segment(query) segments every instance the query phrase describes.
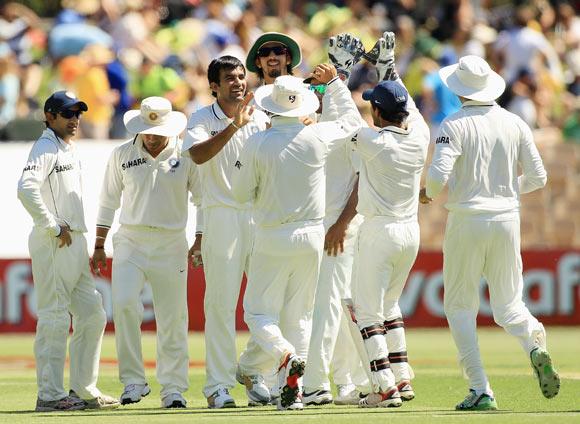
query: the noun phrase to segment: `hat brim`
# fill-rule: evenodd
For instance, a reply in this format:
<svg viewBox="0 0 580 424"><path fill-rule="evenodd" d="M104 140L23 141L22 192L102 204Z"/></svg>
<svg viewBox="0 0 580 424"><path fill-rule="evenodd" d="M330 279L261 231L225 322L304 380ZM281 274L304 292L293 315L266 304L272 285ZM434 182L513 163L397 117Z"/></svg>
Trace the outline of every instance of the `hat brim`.
<svg viewBox="0 0 580 424"><path fill-rule="evenodd" d="M497 73L492 70L488 78L486 87L479 89L465 85L457 76L455 72L459 65L455 64L440 69L439 74L444 85L448 87L453 93L461 97L477 101L486 102L494 101L496 99L504 92L506 85L505 80Z"/></svg>
<svg viewBox="0 0 580 424"><path fill-rule="evenodd" d="M64 103L60 108L59 111L66 110L78 105L80 110L84 112L88 111L88 107L86 103L82 101L75 99L74 99L69 102Z"/></svg>
<svg viewBox="0 0 580 424"><path fill-rule="evenodd" d="M373 98L372 94L374 89L368 89L364 91L363 90L362 96L363 100L367 101L371 101Z"/></svg>
<svg viewBox="0 0 580 424"><path fill-rule="evenodd" d="M169 137L177 136L185 130L187 123L187 117L182 113L177 111L173 111L168 114L164 123L160 125L154 125L146 123L141 117L141 113L140 110L131 110L124 113L123 120L127 131L134 134L151 134Z"/></svg>
<svg viewBox="0 0 580 424"><path fill-rule="evenodd" d="M258 72L258 69L255 62L256 62L257 52L261 46L269 42L277 42L287 46L290 51L291 57L291 66L294 68L301 63L301 50L298 44L290 37L284 34L275 32L269 32L261 35L251 47L246 59L246 69L251 72Z"/></svg>
<svg viewBox="0 0 580 424"><path fill-rule="evenodd" d="M317 111L320 106L319 98L311 91L305 88L302 92L303 98L302 104L298 108L288 109L284 108L277 104L272 99L272 95L274 84L270 84L262 86L255 91L254 98L256 104L263 109L276 115L291 117L299 117L308 115Z"/></svg>

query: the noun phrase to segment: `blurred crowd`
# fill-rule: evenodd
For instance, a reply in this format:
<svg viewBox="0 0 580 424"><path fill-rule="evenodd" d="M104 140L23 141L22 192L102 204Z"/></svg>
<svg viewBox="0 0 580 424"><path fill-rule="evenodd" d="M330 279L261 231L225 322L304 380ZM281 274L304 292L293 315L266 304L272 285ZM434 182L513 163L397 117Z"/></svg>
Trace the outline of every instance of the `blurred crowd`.
<svg viewBox="0 0 580 424"><path fill-rule="evenodd" d="M493 0L384 0L380 1L250 0L63 0L54 16L41 16L22 3L3 3L0 13L0 140L34 139L29 134L44 123L40 105L51 92L60 89L71 90L90 105L81 122L81 137L91 139L124 139L126 135L121 116L147 96L167 97L177 109L189 114L212 101L206 74L210 60L225 53L244 60L252 43L263 31L285 32L297 41L303 52L303 62L294 72L306 76L316 64L326 60L328 36L342 32L350 32L361 38L368 52L384 30L393 30L397 35L397 69L434 133L443 118L459 108L459 100L443 86L436 71L441 67L457 62L459 57L468 54L483 56L505 78L508 87L498 103L522 117L534 129L558 128L564 140L580 142L580 2L572 0L534 0L525 2ZM374 68L363 60L353 71L349 83L363 113L369 104L360 99L361 91L377 82ZM249 75L251 88L260 83Z"/></svg>

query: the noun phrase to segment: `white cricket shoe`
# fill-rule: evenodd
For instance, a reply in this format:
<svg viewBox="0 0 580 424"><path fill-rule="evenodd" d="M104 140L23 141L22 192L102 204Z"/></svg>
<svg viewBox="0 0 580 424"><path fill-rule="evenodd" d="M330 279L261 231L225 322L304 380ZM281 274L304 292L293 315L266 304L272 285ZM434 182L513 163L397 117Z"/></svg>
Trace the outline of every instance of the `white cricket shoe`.
<svg viewBox="0 0 580 424"><path fill-rule="evenodd" d="M281 411L288 410L302 410L304 409L304 405L300 397L297 397L291 404L287 406L283 406L281 402L281 398L278 398L277 405L277 410Z"/></svg>
<svg viewBox="0 0 580 424"><path fill-rule="evenodd" d="M363 408L388 407L400 407L402 403L401 397L398 391L396 386L392 386L385 392L371 393L359 402L359 406Z"/></svg>
<svg viewBox="0 0 580 424"><path fill-rule="evenodd" d="M171 393L162 398L161 407L164 408L186 408L187 401L186 401L180 393Z"/></svg>
<svg viewBox="0 0 580 424"><path fill-rule="evenodd" d="M208 408L213 409L232 408L236 407L235 401L229 393L228 389L220 387L211 395L207 399L208 404Z"/></svg>
<svg viewBox="0 0 580 424"><path fill-rule="evenodd" d="M301 358L294 354L288 353L285 357L278 371L278 375L280 391L279 398L279 409L281 407L285 409L302 409L302 402L299 398L301 390L300 379L303 376L306 363ZM300 406L290 408L299 400Z"/></svg>
<svg viewBox="0 0 580 424"><path fill-rule="evenodd" d="M345 384L343 385L337 385L337 395L334 399L334 403L337 405L358 405L361 398L361 394L356 388L355 384Z"/></svg>
<svg viewBox="0 0 580 424"><path fill-rule="evenodd" d="M316 390L309 393L303 391L302 400L303 404L307 406L318 406L332 403L333 399L332 394L327 390Z"/></svg>
<svg viewBox="0 0 580 424"><path fill-rule="evenodd" d="M123 405L140 402L142 398L148 395L152 391L146 382L145 384L130 384L126 385L122 394L120 398L120 403Z"/></svg>
<svg viewBox="0 0 580 424"><path fill-rule="evenodd" d="M268 404L271 400L270 391L264 382L264 378L260 375L244 375L238 365L236 373L236 380L241 384L245 386L248 399L248 406L263 406Z"/></svg>
<svg viewBox="0 0 580 424"><path fill-rule="evenodd" d="M416 396L409 380L402 380L398 383L397 384L397 388L401 397L402 401L411 401Z"/></svg>

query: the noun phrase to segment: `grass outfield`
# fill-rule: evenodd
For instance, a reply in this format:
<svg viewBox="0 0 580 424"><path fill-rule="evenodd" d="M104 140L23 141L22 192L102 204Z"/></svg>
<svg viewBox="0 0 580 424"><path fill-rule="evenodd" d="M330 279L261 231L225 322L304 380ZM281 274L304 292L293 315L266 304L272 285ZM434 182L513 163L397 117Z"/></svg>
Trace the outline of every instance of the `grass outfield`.
<svg viewBox="0 0 580 424"><path fill-rule="evenodd" d="M184 395L188 401L187 410L160 410L159 387L154 377L155 339L151 333L144 336L144 355L148 364L147 373L153 393L139 403L106 412L33 413L36 396L35 370L32 355L33 337L29 335L16 335L0 336L0 422L5 423L137 423L141 424L186 422L241 423L376 423L391 420L408 423L511 423L520 422L543 423L554 420L553 423L580 423L580 328L548 328L548 340L550 351L562 378L560 395L550 401L542 396L527 360L515 339L498 329L480 329L479 338L483 359L493 387L500 410L496 412L478 413L455 412L452 407L467 394L466 381L462 379L456 360L456 352L448 329L409 329L408 334L408 350L416 375L413 384L417 398L396 409L362 409L344 406L307 407L304 411L279 412L273 407L208 410L201 389L204 382L204 357L203 334L190 334L190 390ZM123 388L117 377L116 357L113 336L107 335L104 341L99 386L104 393L119 396ZM231 392L239 405L245 405L246 398L242 386L238 386ZM238 339L241 348L247 339L247 334L241 333Z"/></svg>

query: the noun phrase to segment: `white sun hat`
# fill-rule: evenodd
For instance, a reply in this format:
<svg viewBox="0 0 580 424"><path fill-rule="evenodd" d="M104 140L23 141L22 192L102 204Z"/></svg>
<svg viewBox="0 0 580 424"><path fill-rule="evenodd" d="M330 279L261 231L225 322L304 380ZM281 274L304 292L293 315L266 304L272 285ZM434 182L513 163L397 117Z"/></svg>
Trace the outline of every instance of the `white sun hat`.
<svg viewBox="0 0 580 424"><path fill-rule="evenodd" d="M495 100L504 92L506 84L503 78L491 69L488 63L483 59L474 55L469 55L460 58L458 64L451 65L440 69L439 74L444 84L454 93L459 96L469 99L483 102L487 102Z"/></svg>
<svg viewBox="0 0 580 424"><path fill-rule="evenodd" d="M183 113L176 111L172 111L172 106L170 101L161 97L147 97L141 103L140 110L132 110L128 111L124 114L123 119L126 129L131 133L136 134L151 134L169 137L176 136L183 132L187 124L187 118Z"/></svg>
<svg viewBox="0 0 580 424"><path fill-rule="evenodd" d="M263 109L276 115L291 117L298 117L308 115L316 111L320 105L317 96L304 85L303 79L288 75L284 75L276 78L273 84L261 86L255 93L254 98L257 104Z"/></svg>

